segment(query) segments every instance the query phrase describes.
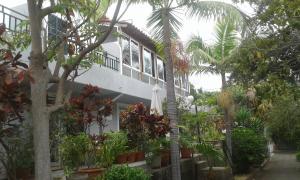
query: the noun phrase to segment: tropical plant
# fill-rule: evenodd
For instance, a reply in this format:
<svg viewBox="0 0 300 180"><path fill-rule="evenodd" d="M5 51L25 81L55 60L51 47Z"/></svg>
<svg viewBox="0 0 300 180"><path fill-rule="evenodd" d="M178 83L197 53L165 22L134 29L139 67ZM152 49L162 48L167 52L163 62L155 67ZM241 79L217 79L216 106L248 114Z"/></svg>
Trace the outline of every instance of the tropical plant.
<svg viewBox="0 0 300 180"><path fill-rule="evenodd" d="M211 144L207 143L203 141L202 142L198 144L195 146L197 151L202 154L204 155L207 160L208 164L210 168L211 170L215 162L220 162L224 160L224 156L222 152L223 151L218 150Z"/></svg>
<svg viewBox="0 0 300 180"><path fill-rule="evenodd" d="M150 176L149 174L145 172L145 170L138 168L132 168L125 165L120 165L122 166L114 166L107 170L104 175L103 177L98 177L95 179L104 180L150 180Z"/></svg>
<svg viewBox="0 0 300 180"><path fill-rule="evenodd" d="M80 134L75 136L70 135L65 137L64 138L62 143L61 143L59 148L62 160L62 162L65 174L68 176L80 167L85 161L86 155L90 150L91 152L92 144L91 140L89 136L83 133Z"/></svg>
<svg viewBox="0 0 300 180"><path fill-rule="evenodd" d="M234 165L235 170L238 174L239 173L247 172L251 166L256 165L260 165L260 163L262 163L266 156L267 151L266 140L263 136L264 135L257 134L252 130L251 129L243 128L235 128L233 131L232 137L233 147L233 154L232 158Z"/></svg>
<svg viewBox="0 0 300 180"><path fill-rule="evenodd" d="M160 1L154 0L143 0L150 4L153 8L152 15L148 20L148 24L152 29L153 34L154 38L163 44L164 55L166 62L166 69L167 91L167 97L168 117L170 118L171 126L171 150L172 154L171 158L172 166L172 179L175 180L181 179L180 170L179 158L178 135L179 131L177 126L178 120L176 110L176 102L174 88L174 81L173 62L171 49L172 41L173 40L177 39L177 32L182 24L176 15L176 12L182 9L186 8L186 14L191 16L206 17L222 17L229 14L234 14L233 18L242 19L241 16L242 13L233 6L223 2L209 1L178 0L176 3L172 0L164 0Z"/></svg>
<svg viewBox="0 0 300 180"><path fill-rule="evenodd" d="M300 123L299 117L300 115L300 109L299 111L300 104L299 100L295 100L293 97L289 96L281 96L283 97L278 97L278 98L273 104L273 106L268 113L270 121L268 123L269 127L269 131L275 143L276 144L280 146L281 145L296 149L298 143L300 138L300 129L299 131Z"/></svg>
<svg viewBox="0 0 300 180"><path fill-rule="evenodd" d="M222 81L222 90L224 91L227 85L225 76L228 69L228 60L230 57L231 53L237 46L237 34L236 36L237 30L236 21L228 15L228 17L218 20L216 27L216 40L214 45L210 46L205 43L200 36L193 36L189 41L187 49L190 53L192 58L192 73L200 74L201 73L207 73L220 74ZM232 124L230 119L229 110L230 107L223 107L224 111L224 118L226 126L226 140L230 155L232 154L231 141L231 132Z"/></svg>
<svg viewBox="0 0 300 180"><path fill-rule="evenodd" d="M146 160L147 164L151 164L157 156L160 156L162 148L162 143L164 143L164 138L159 138L157 139L149 139L147 143L146 150Z"/></svg>
<svg viewBox="0 0 300 180"><path fill-rule="evenodd" d="M105 133L103 136L105 137L103 141L99 144L100 145L95 147L98 148L96 155L95 153L96 159L96 164L106 168L111 166L115 160L117 155L121 154L123 152L127 149L127 137L126 133L120 132L111 132L109 133Z"/></svg>

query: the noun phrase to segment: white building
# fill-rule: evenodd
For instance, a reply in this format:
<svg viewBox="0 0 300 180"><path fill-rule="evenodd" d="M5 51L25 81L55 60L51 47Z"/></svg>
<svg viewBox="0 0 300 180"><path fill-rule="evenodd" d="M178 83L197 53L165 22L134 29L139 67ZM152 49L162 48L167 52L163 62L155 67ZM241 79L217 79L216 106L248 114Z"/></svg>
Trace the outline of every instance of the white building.
<svg viewBox="0 0 300 180"><path fill-rule="evenodd" d="M166 98L165 64L156 52L155 44L153 40L133 25L126 22L121 22L116 24L111 34L102 45L103 51L97 52L100 58L102 56L103 64L95 64L87 71L75 79L75 86L74 90L79 92L84 85L89 84L100 87L103 98L114 98L119 97L114 104L113 113L108 119L106 130L119 130L119 114L127 105L142 102L150 107L153 86L157 83L162 89L160 92L161 99ZM27 4L20 5L11 9L5 7L0 4L0 23L5 23L7 28L12 31L16 31L19 23L26 19L28 15ZM44 31L45 36L44 39L55 36L62 30L64 21L54 15L49 15L44 22L45 26ZM175 92L177 96L187 96L189 93L188 75L180 76L176 76L175 81ZM92 134L98 134L99 128L95 127L90 129ZM22 53L28 56L30 49ZM50 64L50 68L54 70L54 64ZM56 87L49 87L50 89Z"/></svg>

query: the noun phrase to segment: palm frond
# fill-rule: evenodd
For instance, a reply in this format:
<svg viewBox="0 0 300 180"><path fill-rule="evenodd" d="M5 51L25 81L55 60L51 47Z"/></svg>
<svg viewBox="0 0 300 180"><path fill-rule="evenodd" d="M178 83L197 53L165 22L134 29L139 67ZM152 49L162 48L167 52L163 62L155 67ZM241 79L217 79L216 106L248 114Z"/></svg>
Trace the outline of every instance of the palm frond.
<svg viewBox="0 0 300 180"><path fill-rule="evenodd" d="M148 19L148 21L147 26L151 28L152 30L152 35L156 40L161 41L162 41L163 37L163 14L165 9L163 8L158 8L160 9L153 10L151 15ZM175 12L173 12L170 8L167 15L168 16L170 25L171 34L171 38L177 39L175 38L179 35L177 35L177 32L182 25L178 16L176 16Z"/></svg>
<svg viewBox="0 0 300 180"><path fill-rule="evenodd" d="M193 64L195 65L191 65L191 67L189 69L191 74L197 74L195 75L203 74L207 74L209 73L214 74L218 74L220 73L216 67L211 65L205 64Z"/></svg>
<svg viewBox="0 0 300 180"><path fill-rule="evenodd" d="M187 52L191 55L191 58L192 64L196 64L211 63L209 64L217 63L217 61L214 57L214 53L213 53L211 48L206 45L200 36L191 36L193 37L189 40L187 48Z"/></svg>
<svg viewBox="0 0 300 180"><path fill-rule="evenodd" d="M187 15L190 16L194 17L196 16L201 19L202 18L209 19L213 18L214 19L220 19L225 17L228 16L234 20L239 27L245 27L245 24L247 24L249 20L249 17L243 12L233 5L224 2L216 1L201 1L197 0L199 1L194 1L190 3L188 3L187 8Z"/></svg>
<svg viewBox="0 0 300 180"><path fill-rule="evenodd" d="M237 46L236 28L234 23L231 19L227 18L225 18L223 19L218 21L216 27L216 39L215 52L218 57L219 60L220 58L223 62L228 55L229 57L230 52Z"/></svg>

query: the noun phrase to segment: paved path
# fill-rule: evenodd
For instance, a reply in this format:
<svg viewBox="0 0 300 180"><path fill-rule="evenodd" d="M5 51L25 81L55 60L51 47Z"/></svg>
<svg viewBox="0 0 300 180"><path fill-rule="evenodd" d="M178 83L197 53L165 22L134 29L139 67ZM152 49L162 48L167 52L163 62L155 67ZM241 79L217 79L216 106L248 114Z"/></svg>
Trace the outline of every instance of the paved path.
<svg viewBox="0 0 300 180"><path fill-rule="evenodd" d="M255 180L300 180L300 162L297 162L295 157L295 153L289 152L276 152L271 158L271 159L262 171L256 176Z"/></svg>

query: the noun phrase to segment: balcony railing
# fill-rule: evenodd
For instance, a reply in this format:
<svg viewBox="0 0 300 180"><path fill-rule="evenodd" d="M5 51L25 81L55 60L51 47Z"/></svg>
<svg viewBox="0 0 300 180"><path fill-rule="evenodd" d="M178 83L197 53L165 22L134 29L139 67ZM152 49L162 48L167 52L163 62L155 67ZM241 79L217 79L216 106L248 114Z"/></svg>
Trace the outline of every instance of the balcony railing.
<svg viewBox="0 0 300 180"><path fill-rule="evenodd" d="M103 61L101 64L102 66L106 67L115 71L119 71L120 69L120 63L119 58L112 55L106 52L104 52L98 51L97 53L96 51L96 55Z"/></svg>
<svg viewBox="0 0 300 180"><path fill-rule="evenodd" d="M23 26L19 26L24 20L28 19L28 17L12 9L6 7L0 4L0 24L5 24L6 27L8 31L12 32L21 31L27 31L29 30L29 26L27 25Z"/></svg>

